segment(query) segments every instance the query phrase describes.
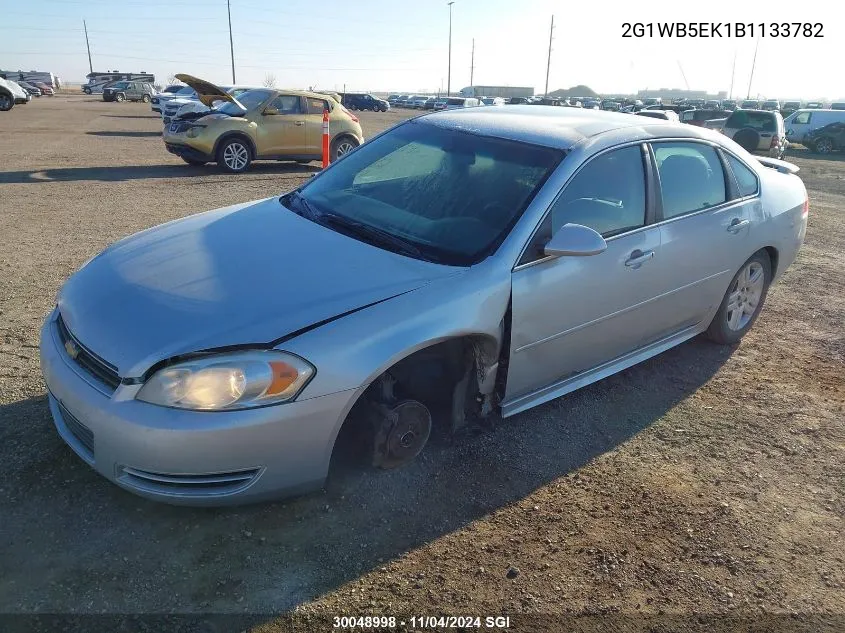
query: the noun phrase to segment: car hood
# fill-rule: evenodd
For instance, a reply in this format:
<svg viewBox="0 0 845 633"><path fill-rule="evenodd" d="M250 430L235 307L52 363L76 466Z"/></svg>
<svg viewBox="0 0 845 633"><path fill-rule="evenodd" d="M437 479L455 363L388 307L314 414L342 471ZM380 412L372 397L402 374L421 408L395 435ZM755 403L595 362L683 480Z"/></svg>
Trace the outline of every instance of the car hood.
<svg viewBox="0 0 845 633"><path fill-rule="evenodd" d="M210 107L216 101L229 101L236 104L246 111L246 109L237 99L222 88L204 80L185 74L177 74L176 78L192 88L197 92L198 100L205 105Z"/></svg>
<svg viewBox="0 0 845 633"><path fill-rule="evenodd" d="M140 377L155 363L184 354L232 346L268 346L289 335L414 290L436 279L455 274L463 269L408 258L344 236L293 213L273 198L189 216L142 232L115 243L76 272L59 292L58 308L68 329L91 351L115 366L122 377Z"/></svg>

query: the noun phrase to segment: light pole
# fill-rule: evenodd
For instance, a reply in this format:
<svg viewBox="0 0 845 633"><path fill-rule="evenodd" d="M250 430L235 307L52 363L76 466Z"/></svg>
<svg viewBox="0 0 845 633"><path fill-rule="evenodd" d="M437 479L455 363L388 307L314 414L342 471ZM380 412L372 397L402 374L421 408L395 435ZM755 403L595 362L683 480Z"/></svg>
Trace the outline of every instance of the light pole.
<svg viewBox="0 0 845 633"><path fill-rule="evenodd" d="M229 29L230 43L231 64L232 68L232 83L235 84L236 83L235 74L235 68L233 46L233 42L231 21L230 0L227 0L227 9Z"/></svg>
<svg viewBox="0 0 845 633"><path fill-rule="evenodd" d="M452 5L454 4L454 0L449 2L448 1L449 11L449 36L448 59L447 84L447 91L446 95L450 97L451 91L450 87L451 85L451 59L452 37Z"/></svg>

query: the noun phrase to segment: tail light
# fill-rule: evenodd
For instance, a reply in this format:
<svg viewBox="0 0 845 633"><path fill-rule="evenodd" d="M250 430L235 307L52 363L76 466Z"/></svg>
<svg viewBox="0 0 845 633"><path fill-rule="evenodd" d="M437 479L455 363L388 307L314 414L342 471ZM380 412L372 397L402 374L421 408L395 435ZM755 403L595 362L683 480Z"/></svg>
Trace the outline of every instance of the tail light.
<svg viewBox="0 0 845 633"><path fill-rule="evenodd" d="M351 112L345 107L341 105L341 110L347 115L355 122L359 122L359 119Z"/></svg>
<svg viewBox="0 0 845 633"><path fill-rule="evenodd" d="M808 218L809 210L809 199L807 198L806 197L803 207L801 216L803 220L804 219Z"/></svg>
<svg viewBox="0 0 845 633"><path fill-rule="evenodd" d="M773 135L772 140L770 145L770 149L779 147L780 142L780 137L777 135Z"/></svg>

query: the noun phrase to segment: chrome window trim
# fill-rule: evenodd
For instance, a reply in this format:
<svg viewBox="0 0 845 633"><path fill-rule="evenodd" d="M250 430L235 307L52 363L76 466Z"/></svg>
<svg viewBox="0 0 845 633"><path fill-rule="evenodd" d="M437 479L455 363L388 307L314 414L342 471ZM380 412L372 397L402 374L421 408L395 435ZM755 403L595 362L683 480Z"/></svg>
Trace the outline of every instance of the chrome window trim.
<svg viewBox="0 0 845 633"><path fill-rule="evenodd" d="M759 197L760 193L760 178L755 169L748 164L748 163L726 148L721 148L724 154L733 158L739 162L749 170L754 176L756 180L756 188L754 193L747 196L743 196L742 198L748 198ZM731 173L735 180L737 180L737 187L740 186L736 177L731 168Z"/></svg>

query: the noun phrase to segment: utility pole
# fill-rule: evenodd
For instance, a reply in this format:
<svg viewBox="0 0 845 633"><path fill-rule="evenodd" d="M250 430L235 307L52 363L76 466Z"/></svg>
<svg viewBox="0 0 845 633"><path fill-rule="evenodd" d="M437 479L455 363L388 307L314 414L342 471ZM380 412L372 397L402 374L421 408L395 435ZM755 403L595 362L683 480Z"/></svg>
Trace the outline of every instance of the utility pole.
<svg viewBox="0 0 845 633"><path fill-rule="evenodd" d="M688 92L690 90L688 82L681 64L679 59L677 60L676 60L685 83L685 85Z"/></svg>
<svg viewBox="0 0 845 633"><path fill-rule="evenodd" d="M550 34L548 56L546 78L545 89L544 96L548 96L550 63L551 61L552 46L554 26L554 16L552 15L551 21Z"/></svg>
<svg viewBox="0 0 845 633"><path fill-rule="evenodd" d="M229 29L230 43L231 64L232 70L232 83L235 84L236 83L235 72L235 68L233 46L232 28L231 19L230 0L227 0L227 8Z"/></svg>
<svg viewBox="0 0 845 633"><path fill-rule="evenodd" d="M748 91L746 99L750 99L751 89L753 79L754 71L756 64L757 51L759 46L759 36L756 43L752 66L750 78L749 80Z"/></svg>
<svg viewBox="0 0 845 633"><path fill-rule="evenodd" d="M474 50L475 46L474 43L474 39L473 37L472 44L471 66L470 85L470 87L474 85L473 81L474 73Z"/></svg>
<svg viewBox="0 0 845 633"><path fill-rule="evenodd" d="M735 75L736 57L737 55L735 50L735 54L733 62L732 77L730 87L729 95L729 99L732 99L733 95L733 91Z"/></svg>
<svg viewBox="0 0 845 633"><path fill-rule="evenodd" d="M454 0L449 2L448 1L449 11L449 34L448 57L447 86L447 96L450 96L451 92L451 59L452 37L452 5L454 4Z"/></svg>
<svg viewBox="0 0 845 633"><path fill-rule="evenodd" d="M88 55L89 65L89 72L93 73L93 69L91 57L90 47L87 29L87 24L85 20L83 20L85 34L87 51Z"/></svg>

